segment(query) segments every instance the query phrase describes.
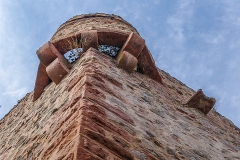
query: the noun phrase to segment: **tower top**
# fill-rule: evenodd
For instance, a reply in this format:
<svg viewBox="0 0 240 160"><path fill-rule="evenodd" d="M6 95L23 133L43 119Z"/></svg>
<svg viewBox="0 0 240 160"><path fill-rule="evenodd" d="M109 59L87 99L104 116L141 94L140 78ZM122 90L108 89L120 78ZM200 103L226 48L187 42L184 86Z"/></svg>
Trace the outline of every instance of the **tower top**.
<svg viewBox="0 0 240 160"><path fill-rule="evenodd" d="M69 36L69 34L76 34L79 32L83 31L96 30L100 32L102 31L117 32L128 34L132 32L136 33L139 35L138 31L128 22L119 16L112 14L98 13L94 13L96 14L83 14L75 16L71 18L61 25L60 26L52 37L50 41L56 41L61 38L65 36Z"/></svg>
<svg viewBox="0 0 240 160"><path fill-rule="evenodd" d="M100 30L105 28L109 29L113 29L125 32L134 32L138 33L138 32L135 27L134 27L128 22L121 17L113 14L97 13L93 14L85 14L77 15L71 18L61 25L60 26L57 30L53 37L58 33L70 26L73 28L74 27L80 28L84 30L96 30L94 29Z"/></svg>
<svg viewBox="0 0 240 160"><path fill-rule="evenodd" d="M82 52L86 52L89 48L94 48L100 50L99 47L103 46L106 48L116 47L120 49L113 58L116 59L118 67L123 69L130 73L134 71L137 71L162 84L163 84L162 79L150 52L147 47L144 40L133 26L119 16L109 14L98 13L94 14L87 14L75 16L64 23L60 26L50 40L37 50L37 54L40 61L34 92L34 101L39 98L45 87L52 81L57 84L58 84L69 71L72 66L66 60L63 55L72 50L81 48Z"/></svg>

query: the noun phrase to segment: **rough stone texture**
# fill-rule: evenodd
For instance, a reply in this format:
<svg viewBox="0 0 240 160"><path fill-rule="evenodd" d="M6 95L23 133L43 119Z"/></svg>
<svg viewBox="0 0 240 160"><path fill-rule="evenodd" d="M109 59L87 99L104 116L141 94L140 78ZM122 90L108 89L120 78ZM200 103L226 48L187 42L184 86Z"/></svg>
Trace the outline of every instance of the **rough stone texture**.
<svg viewBox="0 0 240 160"><path fill-rule="evenodd" d="M48 75L47 76L46 68L43 63L40 62L38 68L38 69L35 85L34 90L33 101L37 100L40 96L44 90L45 88L51 81Z"/></svg>
<svg viewBox="0 0 240 160"><path fill-rule="evenodd" d="M165 85L162 85L138 72L129 73L121 69L116 67L116 62L113 58L101 53L92 48L85 52L75 64L68 75L56 86L53 82L47 86L39 99L32 103L33 92L28 94L0 121L0 160L21 159L47 159L114 160L127 159L125 160L194 159L214 159L218 160L225 159L240 159L240 136L239 129L235 127L231 122L213 110L211 110L207 116L197 109L182 106L196 93L194 91L165 72L160 70Z"/></svg>
<svg viewBox="0 0 240 160"><path fill-rule="evenodd" d="M87 15L83 15L77 16L69 20L62 25L60 27L54 35L51 40L38 49L37 54L40 61L45 65L49 78L57 84L61 81L64 76L69 72L68 70L71 66L66 63L60 63L65 61L62 55L73 49L83 48L82 49L84 53L91 47L98 49L99 44L116 47L120 47L121 49L116 56L117 58L118 66L126 70L130 73L137 70L153 79L154 80L162 84L163 84L161 76L149 51L146 46L145 41L138 33L134 27L120 17L114 15L104 14L91 14ZM43 67L39 65L39 69L34 90L37 93L34 93L33 100L34 101L40 96L47 83L46 79L42 79L38 77L46 77L45 72L42 71ZM89 24L92 26L89 29Z"/></svg>
<svg viewBox="0 0 240 160"><path fill-rule="evenodd" d="M213 107L216 101L214 98L210 98L205 95L204 94L200 88L189 100L186 104L186 106L199 109L201 111L205 114L209 114L208 113Z"/></svg>
<svg viewBox="0 0 240 160"><path fill-rule="evenodd" d="M49 83L50 79L55 83L58 84L67 73L68 73L71 66L70 64L58 50L51 42L46 42L42 47L37 50L37 55L40 61L39 68L38 66L38 71L36 79L34 91L33 100L34 101L38 99L42 93L44 89Z"/></svg>
<svg viewBox="0 0 240 160"><path fill-rule="evenodd" d="M123 51L126 51L130 53L135 57L138 58L139 55L142 51L145 45L145 40L137 34L133 32L131 34L130 33L128 38L122 47L120 53Z"/></svg>
<svg viewBox="0 0 240 160"><path fill-rule="evenodd" d="M68 63L66 59L65 58L62 62L60 58L56 58L51 64L46 67L46 71L51 80L56 84L60 83L60 82L63 78L69 71L68 67L67 66Z"/></svg>
<svg viewBox="0 0 240 160"><path fill-rule="evenodd" d="M155 64L155 62L151 54L146 45L145 46L140 54L138 58L138 70L145 75L146 75L158 82L162 84L163 84L163 81L160 74L159 73L157 68Z"/></svg>
<svg viewBox="0 0 240 160"><path fill-rule="evenodd" d="M83 52L87 51L90 47L97 49L98 47L98 37L97 32L96 30L92 30L90 31L89 31L81 33L81 45L83 49Z"/></svg>
<svg viewBox="0 0 240 160"><path fill-rule="evenodd" d="M120 17L115 15L111 15L102 13L98 13L96 14L95 14L78 15L70 19L61 25L51 39L51 41L53 41L64 38L65 37L76 35L80 32L92 30L105 31L105 30L120 31L125 33L128 34L132 32L138 33L136 29L129 23Z"/></svg>
<svg viewBox="0 0 240 160"><path fill-rule="evenodd" d="M194 100L190 107L186 105L197 93L165 72L156 68L154 61L145 44L141 53L134 56L137 60L127 60L125 64L134 64L129 62L138 62L136 70L131 69L132 73L118 67L117 59L106 55L93 48L89 48L86 52L82 53L79 58L58 85L49 82L44 64L40 62L35 90L39 98L32 102L34 96L33 92L26 95L0 122L0 160L23 159L30 159L73 160L155 160L188 159L203 160L214 159L218 160L231 159L240 159L240 130L230 121L212 109L206 115L200 110L201 106ZM48 51L62 54L74 47L79 47L79 43L82 39L81 34L95 30L93 43L89 43L89 47L96 47L97 43L121 47L129 42L128 37L134 32L135 38L139 38L136 29L119 17L112 15L98 14L94 15L90 14L75 17L63 24L52 38L48 46L52 45L52 48L47 47ZM55 57L52 53L47 65L53 63ZM123 52L131 54L131 49ZM43 60L48 56L41 54L44 58L39 58ZM47 49L43 47L39 51Z"/></svg>
<svg viewBox="0 0 240 160"><path fill-rule="evenodd" d="M117 62L118 66L119 67L129 72L130 73L134 71L134 68L136 71L138 61L137 58L136 59L133 55L126 51L123 51L119 53L117 58Z"/></svg>

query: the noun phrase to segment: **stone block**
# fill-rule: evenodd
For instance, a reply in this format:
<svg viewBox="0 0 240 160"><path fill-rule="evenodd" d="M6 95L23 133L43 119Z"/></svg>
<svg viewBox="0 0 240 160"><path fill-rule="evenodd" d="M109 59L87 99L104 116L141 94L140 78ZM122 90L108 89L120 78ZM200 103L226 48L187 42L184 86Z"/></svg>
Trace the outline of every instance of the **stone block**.
<svg viewBox="0 0 240 160"><path fill-rule="evenodd" d="M47 74L46 69L46 67L40 62L38 69L38 71L35 84L34 92L33 97L33 101L37 100L41 95L45 87L50 83L50 79Z"/></svg>
<svg viewBox="0 0 240 160"><path fill-rule="evenodd" d="M121 47L123 46L125 42L128 37L128 33L118 32L112 29L106 28L108 29L104 29L98 30L98 38L99 44L106 44L110 46Z"/></svg>
<svg viewBox="0 0 240 160"><path fill-rule="evenodd" d="M91 47L97 49L98 47L98 37L97 32L96 30L92 30L90 31L89 31L81 33L81 40L82 44L83 52L85 52Z"/></svg>
<svg viewBox="0 0 240 160"><path fill-rule="evenodd" d="M140 54L138 58L138 70L145 75L146 75L152 79L162 84L163 84L163 82L160 74L155 64L155 63L154 59L153 59L151 54L148 49L147 46L145 46Z"/></svg>
<svg viewBox="0 0 240 160"><path fill-rule="evenodd" d="M48 41L41 47L37 50L37 55L40 61L36 80L35 84L33 100L34 101L38 99L42 93L45 87L49 84L51 78L57 85L60 82L64 75L69 72L69 68L71 68L71 66L70 64L51 42Z"/></svg>
<svg viewBox="0 0 240 160"><path fill-rule="evenodd" d="M47 42L41 47L37 50L37 55L39 59L44 65L46 67L53 61L57 58L57 56L53 51L51 45L50 47L51 43L49 41Z"/></svg>
<svg viewBox="0 0 240 160"><path fill-rule="evenodd" d="M89 99L87 100L93 101L99 105L103 107L107 110L111 112L130 124L134 126L135 126L135 124L132 118L133 117L131 117L126 113L125 113L119 109L114 107L110 105L106 102L98 97L88 92L86 88L82 96L82 98Z"/></svg>
<svg viewBox="0 0 240 160"><path fill-rule="evenodd" d="M192 108L196 108L201 111L206 115L213 107L216 101L214 98L205 96L205 95L200 88L188 101L186 104L187 106Z"/></svg>
<svg viewBox="0 0 240 160"><path fill-rule="evenodd" d="M135 57L138 58L139 55L143 49L145 45L145 40L136 33L132 32L128 37L128 38L125 42L121 49L120 53L124 51L127 51L128 52Z"/></svg>
<svg viewBox="0 0 240 160"><path fill-rule="evenodd" d="M63 61L58 58L56 58L51 64L46 67L46 71L51 80L56 84L60 83L60 82L63 78L69 71L69 68L67 66L67 62L65 61Z"/></svg>
<svg viewBox="0 0 240 160"><path fill-rule="evenodd" d="M138 61L136 57L133 56L133 55L126 51L123 51L119 53L117 59L118 67L119 67L125 70L130 73L134 71L134 69L136 69Z"/></svg>
<svg viewBox="0 0 240 160"><path fill-rule="evenodd" d="M123 159L133 160L134 158L131 153L127 149L122 147L122 146L119 145L111 139L106 137L107 136L103 136L91 130L87 129L81 134L83 134L87 136L88 138L92 139L100 144L106 148L111 152L116 155L117 155Z"/></svg>
<svg viewBox="0 0 240 160"><path fill-rule="evenodd" d="M62 63L62 55L67 47L62 42L63 46L59 48L60 44L54 45L48 42L48 49L58 57L49 61L48 67L53 66L51 73L46 71L46 66L40 62L36 85L35 93L29 93L22 99L18 103L0 122L0 160L23 159L43 159L74 160L78 159L85 160L118 160L126 159L130 160L197 159L239 159L240 130L229 121L214 110L210 111L206 117L201 111L207 113L212 107L215 100L204 95L200 89L197 93L164 71L157 69L148 49L144 47L137 59L130 51L124 50L118 55L125 56L122 52L130 55L138 60L138 68L144 75L135 72L130 75L116 66L116 60L109 56L101 53L95 49L91 48L86 52L82 53L79 60L74 63L72 71L57 85L52 83L48 85L52 73L59 76L59 72L67 71L67 64ZM104 30L110 25L114 28L118 28L119 33L110 34L104 31L98 38L100 44L112 45L120 43L118 47L122 47L131 32L131 28L127 28L123 25L117 26L121 21L112 22L111 16L102 21L103 17L86 19L85 28L77 27L83 24L79 17L73 18L79 20L77 24L72 22L64 26L57 36L63 38L84 31L89 31L88 27L97 26L102 23ZM41 95L41 99L33 103L31 97L37 95ZM181 106L184 102L189 99L188 106L196 109ZM159 84L162 76L164 80L164 85ZM105 41L99 38L107 38ZM124 61L124 65L129 64Z"/></svg>

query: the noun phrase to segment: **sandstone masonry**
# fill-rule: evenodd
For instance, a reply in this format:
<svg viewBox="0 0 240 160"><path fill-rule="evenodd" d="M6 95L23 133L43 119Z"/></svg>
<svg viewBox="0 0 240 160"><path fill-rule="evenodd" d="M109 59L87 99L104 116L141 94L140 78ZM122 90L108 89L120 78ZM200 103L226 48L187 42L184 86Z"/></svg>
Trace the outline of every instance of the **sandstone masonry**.
<svg viewBox="0 0 240 160"><path fill-rule="evenodd" d="M63 24L49 42L43 45L38 51L40 62L38 74L34 91L26 95L0 122L0 160L20 159L87 160L135 160L204 159L214 159L218 160L225 159L240 159L240 130L230 121L219 114L212 108L215 100L204 95L200 89L197 93L165 72L156 68L150 53L135 28L118 16L102 14L76 16ZM70 49L74 41L69 46L68 42L73 37L82 39L82 37L91 37L90 41L81 42L86 46L77 61L70 66L61 59L63 53ZM96 47L100 44L107 44L121 47L117 57L112 57L100 52ZM139 44L137 48L131 48L135 42ZM127 58L123 62L121 56ZM136 62L135 68L131 66ZM140 73L136 68L142 69ZM121 67L120 63L126 64Z"/></svg>

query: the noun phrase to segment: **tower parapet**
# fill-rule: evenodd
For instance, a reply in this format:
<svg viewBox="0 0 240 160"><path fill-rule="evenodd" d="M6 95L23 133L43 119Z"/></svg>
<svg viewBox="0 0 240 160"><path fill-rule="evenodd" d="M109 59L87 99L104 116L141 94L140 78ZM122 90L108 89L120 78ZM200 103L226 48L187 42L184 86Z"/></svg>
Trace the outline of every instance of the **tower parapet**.
<svg viewBox="0 0 240 160"><path fill-rule="evenodd" d="M132 25L121 18L120 16L98 13L96 14L91 14L75 16L64 23L60 26L49 42L40 47L37 54L41 62L39 68L34 91L35 91L34 97L34 101L38 98L51 80L57 84L58 84L65 75L69 72L70 66L64 59L63 55L70 50L78 48L82 48L82 52L86 52L90 48L99 49L99 45L119 47L120 49L115 58L119 67L130 73L136 70L156 81L163 84L161 76L156 66L153 58L145 43L145 40L141 37L136 29Z"/></svg>
<svg viewBox="0 0 240 160"><path fill-rule="evenodd" d="M111 30L117 32L122 32L128 34L132 32L139 34L137 30L129 23L119 16L111 14L97 13L95 14L90 14L78 15L71 18L61 25L60 26L52 37L50 41L57 41L57 39L61 39L62 37L71 35L72 34L79 34L77 33L83 31L96 30L100 31L103 30Z"/></svg>

